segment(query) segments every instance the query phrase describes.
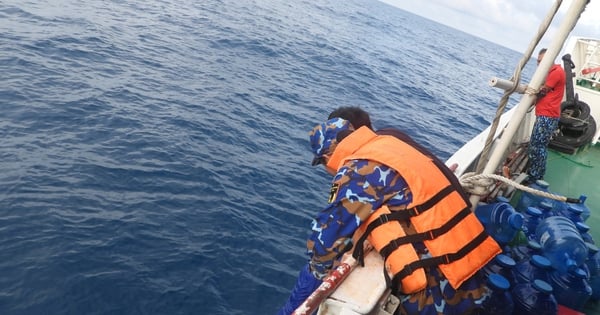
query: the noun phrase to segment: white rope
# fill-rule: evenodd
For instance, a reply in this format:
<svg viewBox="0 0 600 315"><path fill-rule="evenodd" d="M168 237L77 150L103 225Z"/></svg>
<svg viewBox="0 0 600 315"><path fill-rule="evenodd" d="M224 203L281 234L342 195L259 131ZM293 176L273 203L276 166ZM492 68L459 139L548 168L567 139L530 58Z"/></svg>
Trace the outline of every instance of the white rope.
<svg viewBox="0 0 600 315"><path fill-rule="evenodd" d="M589 120L585 119L580 119L577 117L567 117L571 120L586 124L590 123L589 122Z"/></svg>
<svg viewBox="0 0 600 315"><path fill-rule="evenodd" d="M533 95L537 95L539 93L539 89L535 89L529 86L527 86L525 91L524 94Z"/></svg>
<svg viewBox="0 0 600 315"><path fill-rule="evenodd" d="M480 195L484 194L486 189L488 191L495 181L500 181L523 191L531 193L540 196L564 202L568 200L566 197L535 189L523 185L503 176L494 174L477 174L473 172L469 172L462 175L459 180L464 189L468 192Z"/></svg>

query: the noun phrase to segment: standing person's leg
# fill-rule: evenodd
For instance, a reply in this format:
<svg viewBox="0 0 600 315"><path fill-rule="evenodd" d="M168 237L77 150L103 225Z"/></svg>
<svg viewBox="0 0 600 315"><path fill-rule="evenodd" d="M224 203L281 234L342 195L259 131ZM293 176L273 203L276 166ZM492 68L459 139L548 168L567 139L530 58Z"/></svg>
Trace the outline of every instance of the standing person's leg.
<svg viewBox="0 0 600 315"><path fill-rule="evenodd" d="M557 129L558 119L544 116L540 116L536 118L530 141L528 154L530 166L529 167L528 172L531 181L542 179L545 173L547 157L547 147L553 133Z"/></svg>

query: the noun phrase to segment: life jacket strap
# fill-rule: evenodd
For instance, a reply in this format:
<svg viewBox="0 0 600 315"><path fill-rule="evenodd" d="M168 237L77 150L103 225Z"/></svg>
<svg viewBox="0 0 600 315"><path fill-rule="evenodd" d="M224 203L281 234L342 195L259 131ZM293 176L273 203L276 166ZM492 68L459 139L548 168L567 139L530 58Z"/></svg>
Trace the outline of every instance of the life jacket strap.
<svg viewBox="0 0 600 315"><path fill-rule="evenodd" d="M421 242L427 240L431 240L436 238L446 233L455 226L462 220L468 216L471 212L470 208L466 207L460 211L453 217L444 224L438 228L420 233L405 236L397 238L391 241L379 251L384 258L385 259L395 251L396 249L405 244L417 242Z"/></svg>
<svg viewBox="0 0 600 315"><path fill-rule="evenodd" d="M390 221L402 221L418 215L432 208L436 204L455 190L455 189L452 185L448 185L437 193L431 198L422 204L403 210L393 211L390 213L381 215L367 226L364 233L357 241L353 253L353 257L358 261L361 266L364 266L364 256L363 243L374 229Z"/></svg>
<svg viewBox="0 0 600 315"><path fill-rule="evenodd" d="M416 206L410 209L411 217L418 215L430 209L451 193L456 190L452 185L448 185L437 193L431 198L424 203ZM404 212L402 211L395 211L398 212Z"/></svg>
<svg viewBox="0 0 600 315"><path fill-rule="evenodd" d="M427 258L415 261L406 265L403 270L402 270L393 277L393 286L397 286L400 281L404 278L412 273L419 268L424 268L436 266L443 264L448 264L458 260L462 258L486 240L490 236L483 230L479 235L472 240L464 247L457 251L457 252L434 257Z"/></svg>
<svg viewBox="0 0 600 315"><path fill-rule="evenodd" d="M354 245L354 249L352 254L353 258L357 260L361 267L364 267L364 242L367 238L369 234L365 232L357 241Z"/></svg>

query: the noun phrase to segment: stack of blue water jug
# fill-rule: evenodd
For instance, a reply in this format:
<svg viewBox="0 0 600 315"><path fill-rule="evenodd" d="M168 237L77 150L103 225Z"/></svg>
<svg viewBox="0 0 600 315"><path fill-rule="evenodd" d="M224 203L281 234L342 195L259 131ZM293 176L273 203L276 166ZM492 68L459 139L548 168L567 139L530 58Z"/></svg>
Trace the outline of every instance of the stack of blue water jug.
<svg viewBox="0 0 600 315"><path fill-rule="evenodd" d="M582 312L587 303L600 301L600 252L593 239L585 222L590 214L590 209L584 204L586 197L582 195L578 203L561 202L524 192L514 207L504 198L499 198L493 203L480 203L475 210L476 215L492 238L496 240L504 251L482 269L483 276L487 277L488 294L483 297L484 314L557 314L558 305ZM544 181L537 181L530 186L541 191L549 191L549 184ZM495 301L501 301L502 305L495 305ZM507 296L512 300L507 303ZM510 305L512 311L507 310Z"/></svg>

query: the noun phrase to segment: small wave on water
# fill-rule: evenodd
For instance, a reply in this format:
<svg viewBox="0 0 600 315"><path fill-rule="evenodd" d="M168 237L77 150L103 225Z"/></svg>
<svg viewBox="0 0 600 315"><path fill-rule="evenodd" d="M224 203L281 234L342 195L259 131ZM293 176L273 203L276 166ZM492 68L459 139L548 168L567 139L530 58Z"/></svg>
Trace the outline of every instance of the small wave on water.
<svg viewBox="0 0 600 315"><path fill-rule="evenodd" d="M519 56L515 52L380 3L357 0L345 2L278 1L240 2L225 0L190 2L93 0L82 3L57 0L48 2L4 1L0 6L0 71L3 75L0 96L0 314L273 314L288 296L300 266L305 262L304 246L311 218L326 200L329 179L323 169L311 168L306 132L339 105L359 105L370 111L376 127L400 127L444 159L489 123L500 94L486 86L490 76L507 77Z"/></svg>

